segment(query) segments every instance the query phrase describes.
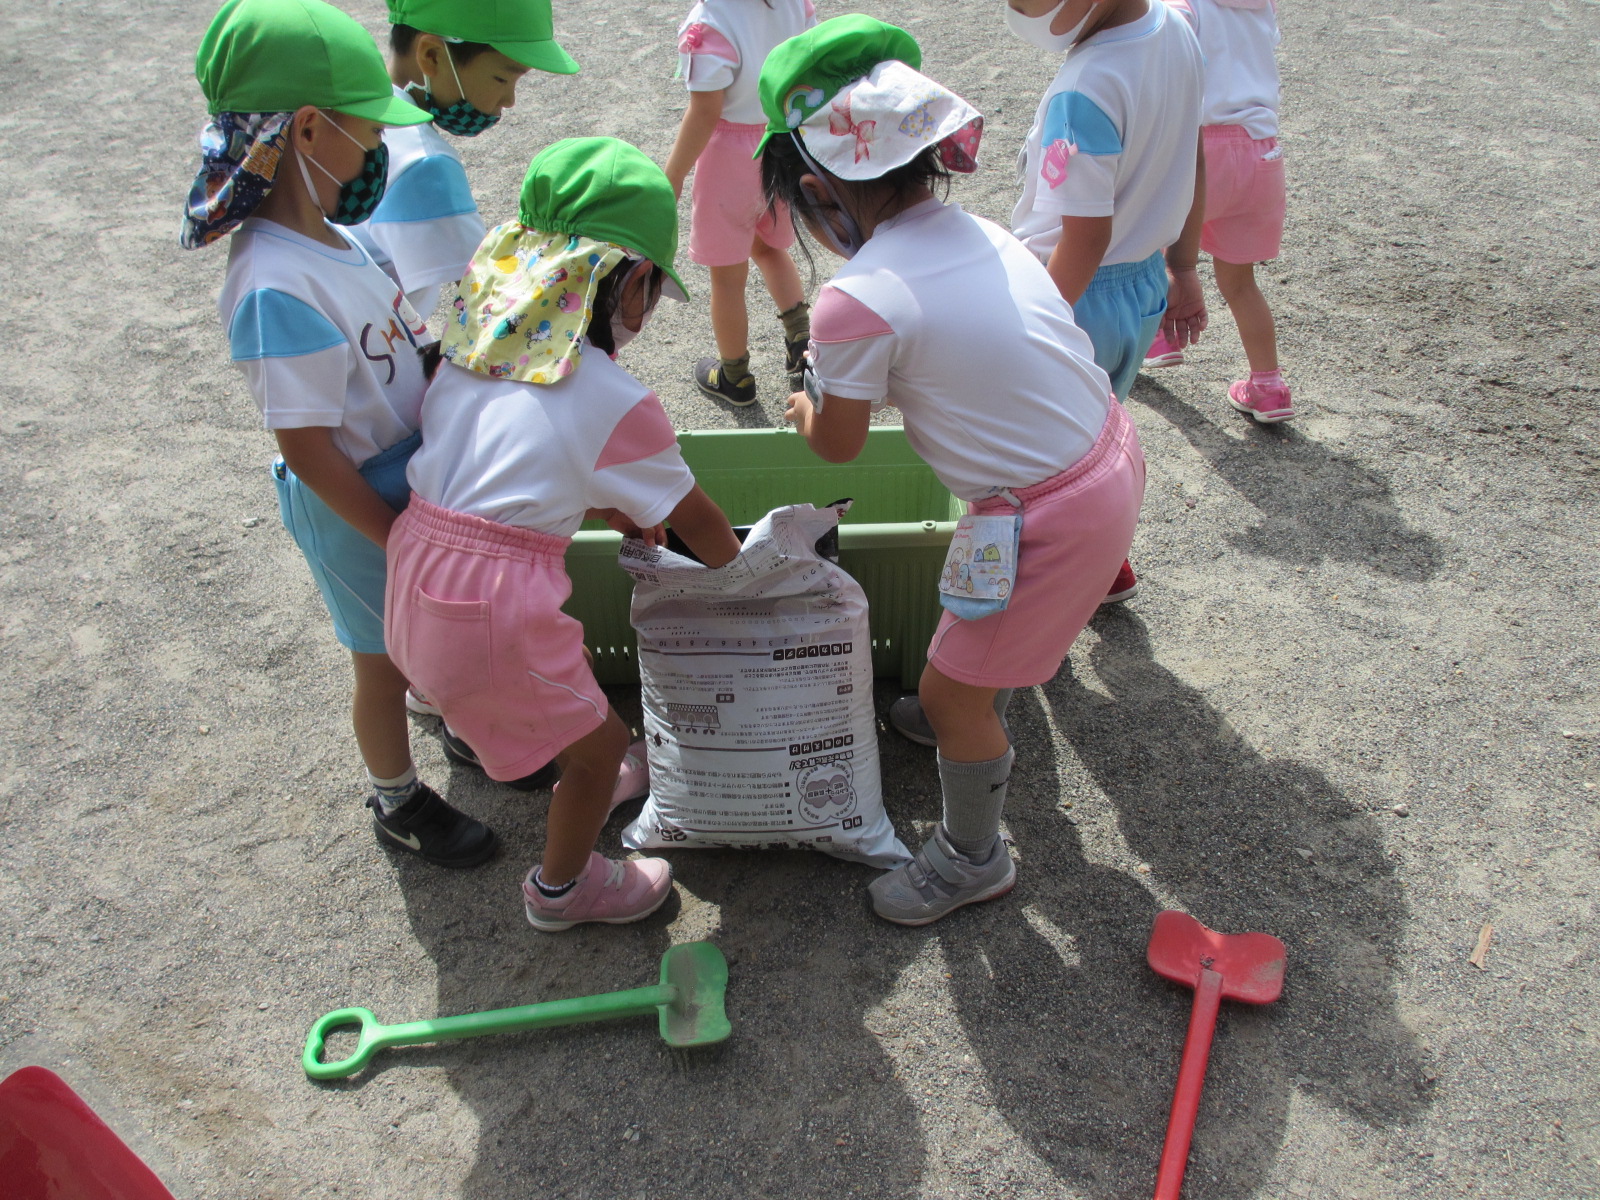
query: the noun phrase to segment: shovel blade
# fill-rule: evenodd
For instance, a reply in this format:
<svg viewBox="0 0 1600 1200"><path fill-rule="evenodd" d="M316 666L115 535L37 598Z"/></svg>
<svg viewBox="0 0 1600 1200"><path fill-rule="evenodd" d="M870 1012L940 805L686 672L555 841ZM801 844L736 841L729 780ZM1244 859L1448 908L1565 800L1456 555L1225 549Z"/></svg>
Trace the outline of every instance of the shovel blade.
<svg viewBox="0 0 1600 1200"><path fill-rule="evenodd" d="M675 999L658 1007L661 1037L671 1046L684 1047L714 1044L727 1038L731 1032L731 1025L725 1013L724 1001L728 975L727 963L721 951L710 942L692 942L672 946L662 958L660 982L674 987L677 993Z"/></svg>
<svg viewBox="0 0 1600 1200"><path fill-rule="evenodd" d="M1155 920L1147 952L1147 960L1151 968L1168 980L1196 989L1204 967L1222 976L1222 998L1255 1004L1272 1003L1281 995L1286 965L1286 948L1280 940L1264 933L1224 934L1209 929L1189 915L1175 910L1162 911Z"/></svg>

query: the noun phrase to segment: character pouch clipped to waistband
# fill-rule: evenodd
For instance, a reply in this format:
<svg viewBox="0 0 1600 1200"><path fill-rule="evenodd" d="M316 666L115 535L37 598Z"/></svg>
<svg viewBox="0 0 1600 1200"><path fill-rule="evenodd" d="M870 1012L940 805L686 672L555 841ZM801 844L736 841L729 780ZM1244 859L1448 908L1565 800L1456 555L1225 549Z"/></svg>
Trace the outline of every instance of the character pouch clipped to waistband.
<svg viewBox="0 0 1600 1200"><path fill-rule="evenodd" d="M962 620L978 620L1005 610L1015 587L1018 567L1020 535L1023 518L1019 503L1007 489L997 493L1017 508L1013 513L982 514L970 513L961 518L954 532L941 575L939 587L941 605Z"/></svg>

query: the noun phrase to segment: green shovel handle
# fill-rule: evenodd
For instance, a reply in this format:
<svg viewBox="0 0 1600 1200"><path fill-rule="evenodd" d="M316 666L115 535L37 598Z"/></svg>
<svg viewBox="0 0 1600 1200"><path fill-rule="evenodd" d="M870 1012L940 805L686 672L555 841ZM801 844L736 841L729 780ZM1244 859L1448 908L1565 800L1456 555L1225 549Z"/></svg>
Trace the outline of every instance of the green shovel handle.
<svg viewBox="0 0 1600 1200"><path fill-rule="evenodd" d="M352 1007L327 1013L315 1022L308 1033L302 1061L305 1074L314 1079L331 1079L345 1077L361 1069L385 1043L381 1035L384 1029L372 1012L364 1008ZM357 1049L346 1059L330 1062L321 1061L325 1040L330 1032L351 1025L360 1025Z"/></svg>

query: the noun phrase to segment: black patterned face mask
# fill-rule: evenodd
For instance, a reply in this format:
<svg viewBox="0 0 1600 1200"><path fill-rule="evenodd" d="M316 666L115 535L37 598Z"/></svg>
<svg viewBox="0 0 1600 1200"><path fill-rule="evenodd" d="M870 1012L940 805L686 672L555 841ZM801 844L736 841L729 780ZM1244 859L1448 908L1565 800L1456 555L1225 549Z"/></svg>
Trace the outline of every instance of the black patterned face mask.
<svg viewBox="0 0 1600 1200"><path fill-rule="evenodd" d="M388 146L381 141L378 146L369 150L364 148L364 159L361 172L349 182L341 184L335 211L323 215L332 223L346 226L359 224L367 220L378 207L386 187L388 163ZM339 182L321 163L296 149L296 157L306 187L314 202L321 207L306 164L307 160L329 178ZM360 145L359 141L319 111L340 133Z"/></svg>
<svg viewBox="0 0 1600 1200"><path fill-rule="evenodd" d="M463 98L449 106L442 106L434 98L431 91L431 81L424 77L423 96L418 104L434 118L434 124L452 135L467 137L474 137L492 127L500 121L500 115L482 112L467 99L447 43L445 51L457 89Z"/></svg>

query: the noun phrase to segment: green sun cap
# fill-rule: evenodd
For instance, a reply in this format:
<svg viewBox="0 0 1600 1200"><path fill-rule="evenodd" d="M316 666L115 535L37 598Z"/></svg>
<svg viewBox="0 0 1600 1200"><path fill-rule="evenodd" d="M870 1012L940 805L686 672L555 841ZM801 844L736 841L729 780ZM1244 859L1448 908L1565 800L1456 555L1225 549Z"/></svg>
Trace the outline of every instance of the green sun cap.
<svg viewBox="0 0 1600 1200"><path fill-rule="evenodd" d="M678 299L686 299L688 294L674 268L678 239L678 204L663 169L634 146L618 139L606 137L564 139L545 148L531 161L522 186L519 218L523 225L545 232L576 234L636 251L663 269L676 288Z"/></svg>
<svg viewBox="0 0 1600 1200"><path fill-rule="evenodd" d="M574 74L580 67L553 38L551 0L388 0L390 24L404 24L420 31L462 41L485 44L524 66L557 74Z"/></svg>
<svg viewBox="0 0 1600 1200"><path fill-rule="evenodd" d="M758 90L768 128L752 157L758 157L771 136L791 131L830 100L844 86L871 73L872 69L884 61L897 60L916 70L922 65L920 47L909 32L864 15L852 14L825 20L807 31L780 44L769 53L760 71Z"/></svg>
<svg viewBox="0 0 1600 1200"><path fill-rule="evenodd" d="M276 113L311 105L390 125L417 125L431 120L426 112L396 96L381 54L371 36L353 18L322 0L228 0L215 15L197 50L195 71L210 112Z"/></svg>

